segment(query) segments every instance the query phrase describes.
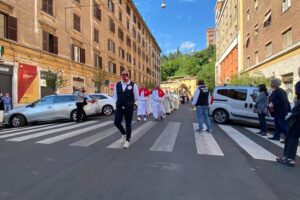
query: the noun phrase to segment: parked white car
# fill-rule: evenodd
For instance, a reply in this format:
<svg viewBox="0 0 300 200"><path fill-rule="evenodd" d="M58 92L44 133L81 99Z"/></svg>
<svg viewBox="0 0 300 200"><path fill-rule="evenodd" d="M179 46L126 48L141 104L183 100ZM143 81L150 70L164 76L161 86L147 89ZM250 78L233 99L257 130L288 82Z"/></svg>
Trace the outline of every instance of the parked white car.
<svg viewBox="0 0 300 200"><path fill-rule="evenodd" d="M247 86L219 86L214 88L211 98L210 114L213 118L215 122L222 124L232 120L250 123L259 124L258 116L257 113L254 113L253 110L255 104L254 100L258 95L259 91L257 87ZM273 117L267 117L267 124L274 124L274 120Z"/></svg>
<svg viewBox="0 0 300 200"><path fill-rule="evenodd" d="M99 108L102 114L106 116L110 115L115 111L116 107L116 102L114 98L106 94L100 93L96 93L94 94L89 94L90 97L96 100L97 100L98 104L99 104Z"/></svg>

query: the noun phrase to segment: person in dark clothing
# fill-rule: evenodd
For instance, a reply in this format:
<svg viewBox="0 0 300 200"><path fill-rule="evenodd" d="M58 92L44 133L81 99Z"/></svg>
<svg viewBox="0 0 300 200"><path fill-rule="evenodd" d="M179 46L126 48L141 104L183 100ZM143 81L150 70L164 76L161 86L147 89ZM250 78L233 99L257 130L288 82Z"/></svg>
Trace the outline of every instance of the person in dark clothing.
<svg viewBox="0 0 300 200"><path fill-rule="evenodd" d="M276 158L277 162L284 164L286 164L292 167L296 165L295 160L297 153L298 144L300 136L300 106L299 99L295 107L293 108L291 116L287 119L288 124L289 128L288 134L286 139L284 148L283 157L280 157Z"/></svg>
<svg viewBox="0 0 300 200"><path fill-rule="evenodd" d="M123 148L129 148L130 144L131 134L131 128L134 106L134 104L138 99L139 94L138 87L135 83L130 81L129 78L129 72L124 70L121 74L122 78L122 80L117 83L114 88L114 97L116 100L116 107L114 123L117 128L118 128L122 135L121 137L120 144L123 145ZM123 118L124 117L125 118L126 130L124 128L122 124Z"/></svg>
<svg viewBox="0 0 300 200"><path fill-rule="evenodd" d="M264 136L267 135L267 130L266 117L267 113L268 99L268 92L265 84L261 84L258 86L259 90L259 94L257 98L255 99L256 105L258 112L258 116L260 124L260 132L257 134L260 134Z"/></svg>
<svg viewBox="0 0 300 200"><path fill-rule="evenodd" d="M4 109L4 104L2 99L3 95L2 91L0 89L0 111L3 111Z"/></svg>
<svg viewBox="0 0 300 200"><path fill-rule="evenodd" d="M76 89L74 93L76 100L77 113L76 114L76 122L79 123L82 119L82 118L84 111L84 97L85 99L84 92L84 88L79 88L77 89Z"/></svg>
<svg viewBox="0 0 300 200"><path fill-rule="evenodd" d="M280 88L281 82L281 80L277 78L273 78L272 80L271 78L271 87L273 91L270 97L269 102L270 100L269 107L270 107L272 111L272 115L274 116L275 128L275 132L273 136L268 139L273 140L280 140L280 135L282 132L286 138L288 131L288 127L286 122L285 119L288 113L291 112L291 107L289 102L287 96L286 92L282 89Z"/></svg>
<svg viewBox="0 0 300 200"><path fill-rule="evenodd" d="M198 88L196 89L194 94L193 99L192 105L195 105L196 107L196 111L198 122L199 129L198 130L200 133L204 132L203 127L203 118L204 116L204 120L207 127L207 132L212 133L212 127L211 122L209 116L209 92L208 88L204 85L204 81L203 80L199 80L198 84L199 84Z"/></svg>

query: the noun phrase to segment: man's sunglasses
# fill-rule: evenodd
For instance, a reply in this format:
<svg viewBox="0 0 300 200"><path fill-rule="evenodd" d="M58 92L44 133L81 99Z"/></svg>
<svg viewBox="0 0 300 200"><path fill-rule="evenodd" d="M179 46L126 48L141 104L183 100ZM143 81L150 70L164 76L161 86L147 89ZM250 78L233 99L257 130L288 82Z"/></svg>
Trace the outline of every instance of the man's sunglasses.
<svg viewBox="0 0 300 200"><path fill-rule="evenodd" d="M122 76L128 76L128 74L122 74Z"/></svg>

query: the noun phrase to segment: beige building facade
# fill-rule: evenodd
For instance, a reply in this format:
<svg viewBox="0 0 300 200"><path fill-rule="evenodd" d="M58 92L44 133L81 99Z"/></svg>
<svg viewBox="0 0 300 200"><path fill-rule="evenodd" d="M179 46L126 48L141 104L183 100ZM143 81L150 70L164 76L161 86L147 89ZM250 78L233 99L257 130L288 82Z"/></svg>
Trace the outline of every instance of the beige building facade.
<svg viewBox="0 0 300 200"><path fill-rule="evenodd" d="M242 64L242 60L241 58L242 54L240 50L241 30L241 23L240 14L242 7L242 1L238 0L218 0L216 4L215 11L216 35L216 62L215 69L216 85L221 85L228 82L233 76L237 75L239 71Z"/></svg>
<svg viewBox="0 0 300 200"><path fill-rule="evenodd" d="M187 95L191 98L193 95L197 87L197 77L179 77L177 78L172 78L166 81L162 82L161 83L161 88L165 91L167 91L178 94L179 95Z"/></svg>
<svg viewBox="0 0 300 200"><path fill-rule="evenodd" d="M294 85L299 80L298 73L298 69L300 66L300 27L298 19L300 19L300 3L296 1L290 0L275 1L275 0L268 1L254 0L245 0L243 12L244 13L243 18L244 29L243 36L244 40L243 44L244 58L244 65L241 73L263 73L267 78L276 77L281 79L284 87L288 94L290 102L294 99Z"/></svg>
<svg viewBox="0 0 300 200"><path fill-rule="evenodd" d="M0 90L12 92L14 106L31 102L51 92L45 79L45 74L49 71L55 73L60 72L66 81L64 85L58 89L57 93L72 93L74 87L85 87L88 93L99 92L99 85L106 84L101 87L101 92L112 94L113 84L119 80L121 71L125 69L129 71L132 80L138 83L160 83L160 48L134 4L131 0L126 1L122 0L114 1L108 0L0 0L0 48L1 52L0 69Z"/></svg>
<svg viewBox="0 0 300 200"><path fill-rule="evenodd" d="M215 29L213 28L209 28L208 30L207 28L206 35L206 46L208 47L210 45L215 45L216 41L215 40Z"/></svg>

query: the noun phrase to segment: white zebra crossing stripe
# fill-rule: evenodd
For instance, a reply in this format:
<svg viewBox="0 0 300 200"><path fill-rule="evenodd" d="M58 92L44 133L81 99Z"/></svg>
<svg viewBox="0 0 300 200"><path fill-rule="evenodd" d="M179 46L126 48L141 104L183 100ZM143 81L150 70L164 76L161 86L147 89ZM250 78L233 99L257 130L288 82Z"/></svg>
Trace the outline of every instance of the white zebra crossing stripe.
<svg viewBox="0 0 300 200"><path fill-rule="evenodd" d="M89 146L106 138L113 134L118 132L118 129L114 127L113 128L107 129L101 132L86 138L85 138L81 140L71 144L71 146L76 146L85 147Z"/></svg>
<svg viewBox="0 0 300 200"><path fill-rule="evenodd" d="M217 125L230 137L242 148L250 155L255 159L266 160L270 161L274 161L276 160L276 156L271 153L259 145L254 142L244 135L235 129L230 126L222 125Z"/></svg>
<svg viewBox="0 0 300 200"><path fill-rule="evenodd" d="M132 144L134 143L146 133L153 127L155 126L156 122L152 121L149 121L139 127L137 129L133 130L131 139L130 143ZM107 148L111 148L116 149L122 148L124 147L120 146L120 140L118 140L116 141L107 147Z"/></svg>
<svg viewBox="0 0 300 200"><path fill-rule="evenodd" d="M272 137L272 135L270 134L265 135L267 136L258 135L261 137L278 146L282 148L284 148L284 144L282 143L280 143L280 141L269 140L267 137ZM256 133L260 131L259 129L251 128L246 128L246 130L248 130L253 133ZM300 156L300 148L298 148L297 151L297 155Z"/></svg>
<svg viewBox="0 0 300 200"><path fill-rule="evenodd" d="M85 147L89 146L102 140L118 132L118 129L115 127L107 129L103 131L101 131L101 132L91 136L78 141L71 144L70 145L70 146L74 146ZM133 124L137 121L133 121L132 124ZM124 124L125 126L125 123Z"/></svg>
<svg viewBox="0 0 300 200"><path fill-rule="evenodd" d="M72 123L63 123L65 124L53 125L55 126L50 126L34 129L32 131L32 129L24 131L16 132L18 133L13 133L2 135L0 135L0 138L6 138L15 136L22 135L29 133L41 131L49 129L51 129L67 126L71 124L74 124Z"/></svg>
<svg viewBox="0 0 300 200"><path fill-rule="evenodd" d="M48 127L52 127L50 126L54 124L44 124L46 125L41 125L31 126L27 127L15 128L4 130L0 132L0 135L8 134L9 133L21 131L30 129L31 130L32 130L48 126Z"/></svg>
<svg viewBox="0 0 300 200"><path fill-rule="evenodd" d="M224 156L224 154L219 146L215 140L212 134L208 133L200 133L197 131L196 130L198 129L198 125L197 123L193 123L194 132L196 144L197 149L197 153L201 155L211 155L220 156Z"/></svg>
<svg viewBox="0 0 300 200"><path fill-rule="evenodd" d="M157 151L172 152L175 144L176 140L180 127L181 123L179 122L169 122L162 133L155 142L151 148L150 151Z"/></svg>
<svg viewBox="0 0 300 200"><path fill-rule="evenodd" d="M98 124L91 126L67 133L53 137L49 138L36 142L36 143L45 144L52 144L69 138L85 133L89 131L91 131L109 125L113 123L113 121L107 121L100 124Z"/></svg>
<svg viewBox="0 0 300 200"><path fill-rule="evenodd" d="M87 122L83 122L78 124L76 123L72 123L67 126L60 128L56 129L57 127L54 129L53 129L54 127L50 130L43 132L32 134L24 136L9 139L6 141L10 141L19 142L35 138L51 134L57 133L61 131L64 131L76 128L83 126L84 126L88 125L96 122L92 121L89 121Z"/></svg>

